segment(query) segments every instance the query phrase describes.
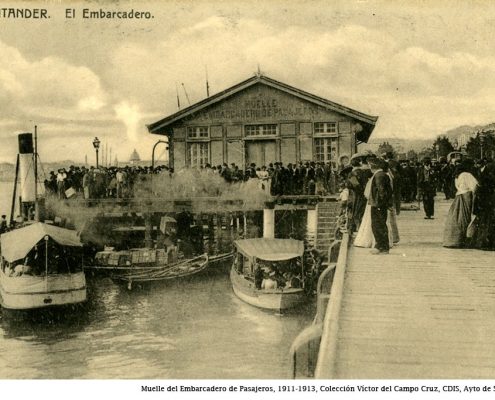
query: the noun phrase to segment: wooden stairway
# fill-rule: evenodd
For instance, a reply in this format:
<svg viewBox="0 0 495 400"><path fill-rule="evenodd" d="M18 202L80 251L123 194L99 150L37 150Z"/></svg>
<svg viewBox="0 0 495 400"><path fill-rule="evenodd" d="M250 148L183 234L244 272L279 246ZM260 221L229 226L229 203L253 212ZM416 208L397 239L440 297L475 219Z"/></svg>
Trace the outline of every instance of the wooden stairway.
<svg viewBox="0 0 495 400"><path fill-rule="evenodd" d="M316 249L323 254L326 255L331 244L335 238L335 233L340 207L339 202L335 201L329 201L319 202L317 205L317 219L316 242Z"/></svg>

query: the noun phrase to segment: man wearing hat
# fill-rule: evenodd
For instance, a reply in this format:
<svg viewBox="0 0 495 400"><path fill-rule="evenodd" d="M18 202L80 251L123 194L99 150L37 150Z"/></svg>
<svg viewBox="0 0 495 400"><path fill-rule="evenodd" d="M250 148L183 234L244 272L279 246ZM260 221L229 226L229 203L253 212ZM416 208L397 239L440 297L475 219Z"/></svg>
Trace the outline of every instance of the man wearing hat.
<svg viewBox="0 0 495 400"><path fill-rule="evenodd" d="M422 197L425 215L425 219L434 219L434 198L436 194L436 185L434 175L435 172L431 166L431 160L428 156L423 159L423 166L419 169L418 174L417 180L418 192L418 200Z"/></svg>
<svg viewBox="0 0 495 400"><path fill-rule="evenodd" d="M394 154L391 152L386 152L383 156L383 158L388 165L388 169L391 176L393 186L394 200L394 205L397 215L401 214L400 213L401 197L403 175L402 168L398 161L394 159Z"/></svg>
<svg viewBox="0 0 495 400"><path fill-rule="evenodd" d="M283 191L283 173L280 166L280 163L276 162L275 161L275 166L271 179L271 194L274 196L282 195Z"/></svg>
<svg viewBox="0 0 495 400"><path fill-rule="evenodd" d="M227 163L223 163L222 168L220 172L220 174L224 179L227 182L231 182L231 172L229 168Z"/></svg>
<svg viewBox="0 0 495 400"><path fill-rule="evenodd" d="M304 182L306 174L306 168L301 160L299 162L296 167L294 175L295 183L294 182L295 190L295 194L299 195L304 194Z"/></svg>
<svg viewBox="0 0 495 400"><path fill-rule="evenodd" d="M368 201L371 209L371 222L373 235L376 243L375 247L372 251L372 254L388 254L390 246L388 234L387 221L388 210L393 204L393 195L391 182L389 176L383 169L384 165L384 161L377 158L370 158L368 162L373 173Z"/></svg>
<svg viewBox="0 0 495 400"><path fill-rule="evenodd" d="M296 194L295 181L296 180L295 171L292 163L289 163L285 171L286 177L285 190L285 194L291 195L295 195Z"/></svg>
<svg viewBox="0 0 495 400"><path fill-rule="evenodd" d="M306 172L307 184L306 194L310 195L314 195L315 193L315 162L311 162L308 167Z"/></svg>

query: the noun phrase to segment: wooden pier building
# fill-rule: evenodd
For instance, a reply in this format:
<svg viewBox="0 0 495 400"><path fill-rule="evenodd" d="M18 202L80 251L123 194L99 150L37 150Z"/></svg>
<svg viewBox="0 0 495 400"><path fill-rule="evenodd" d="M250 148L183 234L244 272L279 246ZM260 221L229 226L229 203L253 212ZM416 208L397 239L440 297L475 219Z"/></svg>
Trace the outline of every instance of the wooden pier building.
<svg viewBox="0 0 495 400"><path fill-rule="evenodd" d="M186 167L201 167L208 163L212 165L229 164L234 163L240 167L254 163L259 167L277 161L285 164L306 161L332 162L337 165L356 152L357 144L367 142L375 126L378 117L368 115L306 92L258 73L257 75L147 126L150 133L167 136L169 143L169 164L176 170Z"/></svg>

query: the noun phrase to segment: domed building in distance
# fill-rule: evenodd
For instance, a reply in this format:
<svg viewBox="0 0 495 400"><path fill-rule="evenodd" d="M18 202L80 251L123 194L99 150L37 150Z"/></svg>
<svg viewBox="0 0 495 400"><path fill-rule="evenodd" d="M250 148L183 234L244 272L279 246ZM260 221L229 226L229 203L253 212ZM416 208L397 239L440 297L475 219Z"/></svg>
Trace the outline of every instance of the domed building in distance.
<svg viewBox="0 0 495 400"><path fill-rule="evenodd" d="M136 149L134 149L129 158L129 165L139 165L141 159Z"/></svg>

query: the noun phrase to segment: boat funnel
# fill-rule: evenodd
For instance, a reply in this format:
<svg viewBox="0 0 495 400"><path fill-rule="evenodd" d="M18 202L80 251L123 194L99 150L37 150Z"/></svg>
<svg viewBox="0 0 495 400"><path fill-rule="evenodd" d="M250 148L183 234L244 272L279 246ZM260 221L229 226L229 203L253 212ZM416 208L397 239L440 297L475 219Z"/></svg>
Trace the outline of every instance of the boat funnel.
<svg viewBox="0 0 495 400"><path fill-rule="evenodd" d="M33 133L23 133L18 135L19 151L19 164L20 186L20 196L23 203L36 201L35 188L35 162L33 142Z"/></svg>

